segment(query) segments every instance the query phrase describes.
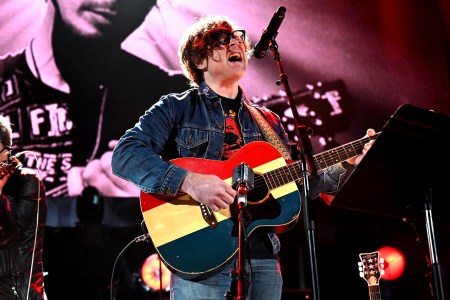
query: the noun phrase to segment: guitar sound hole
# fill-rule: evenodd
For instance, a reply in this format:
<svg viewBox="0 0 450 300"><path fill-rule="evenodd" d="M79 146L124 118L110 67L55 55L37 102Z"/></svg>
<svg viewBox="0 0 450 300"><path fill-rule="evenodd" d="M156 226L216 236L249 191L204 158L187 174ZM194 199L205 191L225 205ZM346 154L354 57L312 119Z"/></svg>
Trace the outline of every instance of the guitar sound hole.
<svg viewBox="0 0 450 300"><path fill-rule="evenodd" d="M247 215L245 219L246 227L250 224L255 221L266 219L275 219L279 216L281 212L281 208L279 203L273 198L262 176L255 173L254 178L254 188L247 192ZM239 215L239 210L237 205L233 204L230 208L232 213L235 224L238 224L237 216ZM233 229L233 235L238 235L238 228L236 225Z"/></svg>
<svg viewBox="0 0 450 300"><path fill-rule="evenodd" d="M260 202L265 200L269 195L269 190L262 176L258 174L254 174L254 188L249 191L247 195L247 202L250 204L256 204Z"/></svg>

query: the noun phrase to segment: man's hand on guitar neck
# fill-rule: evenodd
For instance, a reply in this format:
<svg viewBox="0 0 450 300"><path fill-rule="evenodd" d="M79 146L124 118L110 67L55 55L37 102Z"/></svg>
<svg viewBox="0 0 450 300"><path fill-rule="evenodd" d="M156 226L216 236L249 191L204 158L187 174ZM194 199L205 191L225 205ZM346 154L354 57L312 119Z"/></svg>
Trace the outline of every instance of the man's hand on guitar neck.
<svg viewBox="0 0 450 300"><path fill-rule="evenodd" d="M346 161L348 163L352 165L358 165L361 161L374 142L376 140L370 140L369 142L365 144L363 150L362 149L362 154L356 157L350 159ZM368 129L365 137L368 137L373 136L377 133L372 129Z"/></svg>
<svg viewBox="0 0 450 300"><path fill-rule="evenodd" d="M217 176L213 175L209 175L190 172L185 178L181 186L180 191L188 194L198 202L206 205L214 211L216 212L227 207L234 202L234 198L236 194L236 191Z"/></svg>
<svg viewBox="0 0 450 300"><path fill-rule="evenodd" d="M354 157L347 160L345 162L353 166L354 167L359 164L364 157L375 141L376 140L372 139L363 146L362 153L358 156ZM331 205L331 204L335 197L335 195L324 193L319 193L320 197L327 205ZM374 136L376 133L373 129L369 128L365 136L366 137ZM342 162L340 165L343 169L347 169Z"/></svg>

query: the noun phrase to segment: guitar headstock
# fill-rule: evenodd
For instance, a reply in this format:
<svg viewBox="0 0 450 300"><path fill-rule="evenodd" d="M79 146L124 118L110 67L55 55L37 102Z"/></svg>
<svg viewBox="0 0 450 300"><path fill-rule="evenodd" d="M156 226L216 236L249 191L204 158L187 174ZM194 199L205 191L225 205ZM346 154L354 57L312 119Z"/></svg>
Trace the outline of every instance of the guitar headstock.
<svg viewBox="0 0 450 300"><path fill-rule="evenodd" d="M379 257L379 251L368 253L359 253L360 262L358 262L359 268L360 274L359 272L360 277L364 278L369 286L379 285L379 281L381 277L384 273L384 259Z"/></svg>

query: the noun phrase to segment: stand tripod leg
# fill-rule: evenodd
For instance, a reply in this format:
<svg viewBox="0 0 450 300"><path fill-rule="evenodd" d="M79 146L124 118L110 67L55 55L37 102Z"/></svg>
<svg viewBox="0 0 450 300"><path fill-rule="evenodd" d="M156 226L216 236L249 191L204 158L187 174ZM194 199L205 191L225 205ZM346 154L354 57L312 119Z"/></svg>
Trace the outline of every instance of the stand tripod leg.
<svg viewBox="0 0 450 300"><path fill-rule="evenodd" d="M425 202L425 214L427 235L430 255L432 269L433 283L433 288L435 299L442 300L446 299L444 297L442 279L437 251L436 242L433 223L431 201L432 203L432 191L430 188L427 198Z"/></svg>

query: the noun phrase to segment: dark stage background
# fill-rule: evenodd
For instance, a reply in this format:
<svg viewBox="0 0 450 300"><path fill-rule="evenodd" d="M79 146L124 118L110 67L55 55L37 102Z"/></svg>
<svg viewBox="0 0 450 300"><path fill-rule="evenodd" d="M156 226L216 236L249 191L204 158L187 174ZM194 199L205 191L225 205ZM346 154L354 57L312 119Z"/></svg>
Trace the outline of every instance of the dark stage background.
<svg viewBox="0 0 450 300"><path fill-rule="evenodd" d="M450 3L445 0L371 0L367 1L295 0L279 1L259 0L195 1L156 1L142 26L121 46L128 52L138 57L135 63L141 66L132 77L146 84L145 88L121 95L121 106L110 114L113 126L105 126L106 137L118 139L124 130L133 126L139 116L164 93L182 91L187 88L177 66L176 50L182 31L196 17L207 14L223 14L231 17L246 29L252 41L257 41L278 6L286 6L287 13L277 38L280 54L299 112L315 132L312 138L315 154L361 137L369 127L379 131L400 105L409 104L448 116L450 112ZM368 298L367 283L358 276L358 253L371 252L385 245L396 247L406 256L405 273L395 281L380 281L382 299L433 299L430 290L430 276L426 258L427 251L424 221L392 217L328 205L317 199L314 204L321 299ZM112 266L119 253L128 243L141 234L139 201L136 197L128 198L105 197L104 212L100 222L80 222L76 210L76 197L49 197L49 215L45 240L44 267L48 273L45 284L49 299L109 299ZM40 2L32 5L24 1L3 1L0 10L0 57L14 55L27 46L44 14L45 5ZM281 116L294 142L293 121L283 91L275 83L279 76L270 52L264 60L251 59L247 77L241 82L246 94L255 102L271 108ZM280 235L282 250L280 255L285 285L284 299L304 299L311 287L310 272L302 219L291 231ZM159 294L144 289L139 276L140 263L154 251L149 242L133 243L118 260L114 280L117 299L159 299ZM450 225L440 220L435 224L438 248L446 296L450 297ZM449 195L441 190L434 201L442 203L448 202ZM9 107L1 102L0 113L10 114ZM406 174L413 186L419 174ZM442 148L449 148L449 139L442 139ZM450 211L445 204L440 213L446 215ZM416 163L426 163L427 157L420 157ZM373 178L374 188L384 188L377 185L377 178Z"/></svg>

